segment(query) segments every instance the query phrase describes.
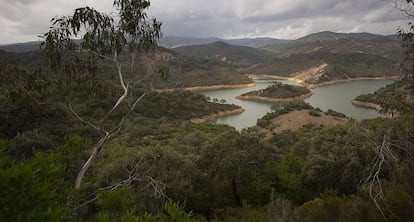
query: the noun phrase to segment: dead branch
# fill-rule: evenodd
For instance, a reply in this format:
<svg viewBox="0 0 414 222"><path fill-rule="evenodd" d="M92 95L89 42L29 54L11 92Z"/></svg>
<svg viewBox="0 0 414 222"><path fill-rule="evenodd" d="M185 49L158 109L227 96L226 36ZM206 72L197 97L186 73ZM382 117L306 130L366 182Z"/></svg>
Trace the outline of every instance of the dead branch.
<svg viewBox="0 0 414 222"><path fill-rule="evenodd" d="M391 167L399 160L393 153L391 149L389 133L387 133L383 136L382 143L378 144L374 140L370 138L366 135L364 135L371 143L375 145L375 149L374 150L376 154L368 176L361 182L368 192L370 198L378 209L385 220L389 220L387 214L392 214L390 215L395 216L388 206L385 199L385 195L383 190L383 186L381 180L381 174L384 169L384 165L387 165Z"/></svg>
<svg viewBox="0 0 414 222"><path fill-rule="evenodd" d="M143 187L143 191L151 186L154 190L154 197L158 199L161 198L165 199L166 197L164 191L166 186L162 182L157 180L152 177L147 175L155 166L156 160L155 156L151 165L148 170L142 171L138 171L143 161L142 156L139 161L128 171L128 177L125 179L118 182L105 187L99 189L91 194L88 195L84 198L78 201L78 203L73 209L76 210L89 204L93 202L98 199L103 192L108 191L114 191L122 187L126 187L130 186L133 182L144 182L147 184Z"/></svg>
<svg viewBox="0 0 414 222"><path fill-rule="evenodd" d="M84 123L92 127L102 133L103 132L104 133L103 137L99 140L94 149L91 155L87 161L82 167L76 179L75 184L75 188L80 188L81 183L83 179L85 173L97 156L102 149L107 140L120 131L124 125L125 122L135 109L135 108L138 103L146 94L147 93L144 93L136 100L131 108L127 114L123 116L123 117L119 123L113 128L109 131L107 131L103 129L96 126L89 121L87 121L82 118L72 109L71 109L77 118Z"/></svg>
<svg viewBox="0 0 414 222"><path fill-rule="evenodd" d="M414 7L412 3L413 2L408 2L405 0L394 0L394 8L400 11L406 16L411 18L414 17Z"/></svg>
<svg viewBox="0 0 414 222"><path fill-rule="evenodd" d="M64 105L63 107L70 111L78 120L87 125L91 127L102 134L102 135L106 135L108 132L101 128L97 126L91 122L84 119L74 110L71 104L66 105L68 106Z"/></svg>

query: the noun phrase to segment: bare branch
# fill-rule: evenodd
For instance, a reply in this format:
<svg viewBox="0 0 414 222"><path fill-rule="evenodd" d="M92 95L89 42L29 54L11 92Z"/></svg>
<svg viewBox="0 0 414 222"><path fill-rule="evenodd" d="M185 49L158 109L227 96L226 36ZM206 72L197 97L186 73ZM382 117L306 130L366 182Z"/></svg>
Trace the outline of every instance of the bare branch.
<svg viewBox="0 0 414 222"><path fill-rule="evenodd" d="M414 9L413 2L408 2L405 0L394 0L394 7L398 10L402 12L405 16L410 17L414 17Z"/></svg>
<svg viewBox="0 0 414 222"><path fill-rule="evenodd" d="M17 82L18 87L34 102L36 103L34 104L41 105L47 105L47 103L43 102L41 102L32 95L20 82Z"/></svg>
<svg viewBox="0 0 414 222"><path fill-rule="evenodd" d="M118 70L118 74L119 80L123 89L124 92L123 93L118 99L114 106L109 110L105 116L106 117L103 117L101 121L102 121L106 120L113 111L127 98L128 94L128 88L125 84L123 79L122 68L121 64L117 63L116 66Z"/></svg>
<svg viewBox="0 0 414 222"><path fill-rule="evenodd" d="M105 55L101 54L99 54L99 57L106 59L112 62L117 63L117 61L115 59Z"/></svg>
<svg viewBox="0 0 414 222"><path fill-rule="evenodd" d="M111 130L110 129L110 134L114 134L118 133L124 124L124 123L132 113L135 109L135 108L139 101L140 101L145 97L146 93L143 93L133 104L129 111L121 120L118 125Z"/></svg>
<svg viewBox="0 0 414 222"><path fill-rule="evenodd" d="M156 159L154 156L154 160L148 170L140 172L139 169L144 159L141 157L139 161L128 171L128 177L125 179L118 182L102 188L100 188L96 191L82 199L78 201L79 203L73 208L76 210L89 204L93 202L99 198L102 192L107 191L114 191L122 187L126 187L130 186L134 182L145 182L146 184L143 189L146 189L151 186L154 190L154 196L157 198L166 198L164 191L166 185L152 177L147 175L155 166Z"/></svg>
<svg viewBox="0 0 414 222"><path fill-rule="evenodd" d="M70 111L75 117L83 123L91 127L99 132L104 135L108 133L108 132L101 128L95 125L91 122L84 119L74 110L71 104L67 105L63 105L63 107Z"/></svg>
<svg viewBox="0 0 414 222"><path fill-rule="evenodd" d="M365 135L364 135L371 143L375 145L375 150L376 156L373 163L370 171L367 177L361 181L363 185L367 190L370 198L372 200L376 207L380 212L384 219L388 221L388 217L387 214L392 214L390 215L395 216L388 206L386 202L380 175L384 169L383 170L384 164L390 165L395 163L399 160L393 153L390 147L390 139L388 133L383 136L382 143L378 144L372 139Z"/></svg>

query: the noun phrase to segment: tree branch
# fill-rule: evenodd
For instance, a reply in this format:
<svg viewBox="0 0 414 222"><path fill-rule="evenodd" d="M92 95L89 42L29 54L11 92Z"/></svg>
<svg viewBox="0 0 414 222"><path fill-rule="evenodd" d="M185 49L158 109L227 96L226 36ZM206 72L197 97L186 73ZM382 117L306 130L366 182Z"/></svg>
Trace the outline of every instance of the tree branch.
<svg viewBox="0 0 414 222"><path fill-rule="evenodd" d="M125 84L123 79L122 68L121 64L117 63L116 62L116 66L118 70L118 74L119 80L123 89L123 93L118 99L114 106L109 110L105 116L101 121L102 121L106 120L113 111L123 102L128 95L128 88Z"/></svg>
<svg viewBox="0 0 414 222"><path fill-rule="evenodd" d="M99 198L101 192L106 191L114 191L121 187L125 187L130 186L134 182L138 181L139 182L147 182L145 188L152 187L154 190L154 195L156 198L167 197L164 193L165 185L161 182L157 180L150 176L144 174L148 173L154 168L156 160L155 158L148 170L140 172L139 169L144 159L141 157L139 161L136 163L132 169L128 170L128 178L127 178L116 183L99 189L91 194L80 200L77 202L82 202L78 204L73 208L76 210L89 204L93 202Z"/></svg>
<svg viewBox="0 0 414 222"><path fill-rule="evenodd" d="M385 210L393 216L395 216L388 206L385 200L385 197L381 180L380 175L383 170L384 164L390 165L396 162L397 158L392 152L390 148L390 143L389 132L383 136L382 144L376 144L374 140L365 135L363 135L375 145L375 153L377 154L375 158L372 166L370 172L366 178L362 180L362 184L366 187L370 198L372 200L376 207L380 212L384 219L388 221L388 217L386 214Z"/></svg>
<svg viewBox="0 0 414 222"><path fill-rule="evenodd" d="M105 130L95 125L89 121L87 121L80 116L79 115L73 108L71 105L72 104L66 105L68 106L63 105L63 107L70 111L75 117L83 123L91 127L99 132L103 135L107 135L105 134L109 133Z"/></svg>

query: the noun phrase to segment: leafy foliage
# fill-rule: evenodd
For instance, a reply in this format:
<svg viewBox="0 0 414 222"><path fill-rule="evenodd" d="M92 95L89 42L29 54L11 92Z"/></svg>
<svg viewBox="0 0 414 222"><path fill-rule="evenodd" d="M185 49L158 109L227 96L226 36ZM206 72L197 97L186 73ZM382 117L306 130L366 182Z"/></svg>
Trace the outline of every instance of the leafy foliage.
<svg viewBox="0 0 414 222"><path fill-rule="evenodd" d="M223 62L236 67L248 68L248 67L262 63L269 60L273 55L267 51L260 49L242 46L237 46L225 43L226 42L215 42L210 44L204 45L200 45L177 47L173 49L173 50L181 54L188 56L203 58L207 58Z"/></svg>
<svg viewBox="0 0 414 222"><path fill-rule="evenodd" d="M414 91L414 80L407 78L395 82L382 88L378 90L372 94L371 93L358 96L355 100L364 102L368 102L380 105L383 109L382 112L387 114L394 115L398 113L402 113L407 114L411 112L414 108L414 101L412 98Z"/></svg>
<svg viewBox="0 0 414 222"><path fill-rule="evenodd" d="M163 118L167 118L173 120L188 120L193 118L200 117L214 113L227 110L231 110L240 108L239 106L226 104L220 104L216 103L208 102L206 97L200 94L192 93L188 91L180 90L170 93L157 93L155 92L150 94L144 99L139 107L137 112L146 117L156 119Z"/></svg>
<svg viewBox="0 0 414 222"><path fill-rule="evenodd" d="M306 94L311 92L310 90L304 87L291 85L287 84L283 84L279 82L272 85L267 87L267 88L260 90L250 92L240 95L243 96L256 96L274 98L289 98L298 96Z"/></svg>

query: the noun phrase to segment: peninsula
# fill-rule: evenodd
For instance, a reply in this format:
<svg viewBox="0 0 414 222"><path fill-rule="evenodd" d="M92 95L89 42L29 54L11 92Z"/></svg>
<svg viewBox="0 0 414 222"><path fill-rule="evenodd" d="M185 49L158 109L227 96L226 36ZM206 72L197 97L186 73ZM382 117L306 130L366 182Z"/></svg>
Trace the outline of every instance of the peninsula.
<svg viewBox="0 0 414 222"><path fill-rule="evenodd" d="M308 89L304 87L300 86L296 86L284 84L278 82L264 89L249 92L236 97L237 99L250 100L257 100L271 102L288 102L297 100L301 100L311 96L313 93Z"/></svg>

